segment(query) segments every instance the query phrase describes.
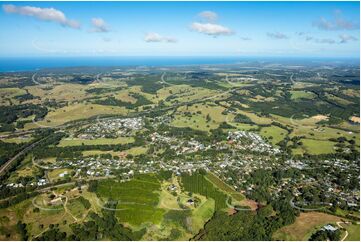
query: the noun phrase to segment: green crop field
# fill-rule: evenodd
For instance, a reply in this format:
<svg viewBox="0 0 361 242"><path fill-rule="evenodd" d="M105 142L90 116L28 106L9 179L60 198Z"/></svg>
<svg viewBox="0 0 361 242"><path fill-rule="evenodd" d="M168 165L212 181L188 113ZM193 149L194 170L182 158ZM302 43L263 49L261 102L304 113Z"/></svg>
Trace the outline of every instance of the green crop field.
<svg viewBox="0 0 361 242"><path fill-rule="evenodd" d="M211 182L217 187L221 190L231 195L235 200L240 201L244 199L244 196L240 193L236 191L229 185L224 182L212 173L207 173L206 178Z"/></svg>
<svg viewBox="0 0 361 242"><path fill-rule="evenodd" d="M151 175L141 175L136 178L126 182L117 182L113 180L105 180L99 181L96 194L101 198L105 200L113 200L118 202L116 215L121 222L126 222L133 226L139 226L143 223L148 222L155 224L159 224L162 218L164 211L165 210L156 208L159 201L160 184L156 177Z"/></svg>
<svg viewBox="0 0 361 242"><path fill-rule="evenodd" d="M226 204L227 195L222 192L218 189L209 181L202 175L198 173L196 173L191 175L185 174L182 175L182 183L184 187L185 190L190 192L197 193L198 193L207 197L207 198L211 198L214 199L215 203L215 209L218 210L222 209L227 207Z"/></svg>

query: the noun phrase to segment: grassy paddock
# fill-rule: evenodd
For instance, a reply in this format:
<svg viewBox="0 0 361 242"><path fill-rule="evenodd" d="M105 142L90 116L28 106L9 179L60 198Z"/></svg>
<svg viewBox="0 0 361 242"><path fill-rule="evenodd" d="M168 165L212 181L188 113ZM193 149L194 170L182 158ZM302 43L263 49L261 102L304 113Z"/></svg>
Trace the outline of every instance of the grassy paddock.
<svg viewBox="0 0 361 242"><path fill-rule="evenodd" d="M118 144L124 144L134 142L134 138L132 137L120 137L118 138L113 139L109 138L101 138L89 140L81 139L62 139L58 145L60 147L72 146L89 145L100 145L111 144L109 145Z"/></svg>
<svg viewBox="0 0 361 242"><path fill-rule="evenodd" d="M302 241L307 240L318 227L325 225L329 223L334 223L341 220L342 218L324 213L318 212L309 212L307 213L301 213L300 215L293 224L286 226L276 231L273 235L273 240L281 240Z"/></svg>

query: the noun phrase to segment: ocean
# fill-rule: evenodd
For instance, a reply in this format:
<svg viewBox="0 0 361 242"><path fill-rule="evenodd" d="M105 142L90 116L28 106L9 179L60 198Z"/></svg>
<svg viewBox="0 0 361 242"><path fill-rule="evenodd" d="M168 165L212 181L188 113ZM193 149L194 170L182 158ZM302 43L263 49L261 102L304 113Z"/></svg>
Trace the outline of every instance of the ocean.
<svg viewBox="0 0 361 242"><path fill-rule="evenodd" d="M291 62L306 63L311 61L315 62L332 61L340 61L340 59L308 58L272 57L223 57L218 57L10 57L8 58L0 57L0 72L36 71L36 70L48 68L77 67L96 67L119 66L170 66L189 65L236 64L240 62L257 61L264 62L262 61L270 62L274 61L281 62ZM350 60L358 62L358 59L343 59L343 61L350 61Z"/></svg>

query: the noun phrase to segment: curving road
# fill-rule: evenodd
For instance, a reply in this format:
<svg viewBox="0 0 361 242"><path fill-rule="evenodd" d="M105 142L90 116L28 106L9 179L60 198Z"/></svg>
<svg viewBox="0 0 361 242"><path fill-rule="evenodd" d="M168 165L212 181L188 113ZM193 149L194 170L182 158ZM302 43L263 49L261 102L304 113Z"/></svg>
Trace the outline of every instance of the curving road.
<svg viewBox="0 0 361 242"><path fill-rule="evenodd" d="M1 176L13 162L22 155L26 153L32 149L42 141L48 137L46 137L42 139L37 141L38 142L33 143L25 148L10 159L3 165L1 166L0 170L0 174Z"/></svg>
<svg viewBox="0 0 361 242"><path fill-rule="evenodd" d="M340 222L336 222L337 226L342 229L344 228L341 224L341 223L345 223L346 222L338 221ZM345 230L345 236L340 240L343 241L347 238L349 234L347 230Z"/></svg>

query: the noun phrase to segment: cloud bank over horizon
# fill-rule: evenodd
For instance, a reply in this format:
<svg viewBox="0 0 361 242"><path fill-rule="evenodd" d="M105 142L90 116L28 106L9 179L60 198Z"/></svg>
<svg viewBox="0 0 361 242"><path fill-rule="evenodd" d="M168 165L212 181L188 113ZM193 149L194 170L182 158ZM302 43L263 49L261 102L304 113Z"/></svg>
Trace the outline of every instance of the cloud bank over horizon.
<svg viewBox="0 0 361 242"><path fill-rule="evenodd" d="M95 6L91 8L82 2L26 2L28 3L14 2L10 4L4 3L0 15L4 40L0 45L0 51L8 55L19 54L80 53L89 54L96 53L126 55L154 54L173 55L235 55L241 53L252 55L272 54L279 55L326 55L359 56L359 37L360 31L358 3L306 3L296 2L297 8L287 3L267 3L267 7L259 3L229 2L210 2L181 4L176 2L151 2L147 4L116 2L91 3Z"/></svg>

